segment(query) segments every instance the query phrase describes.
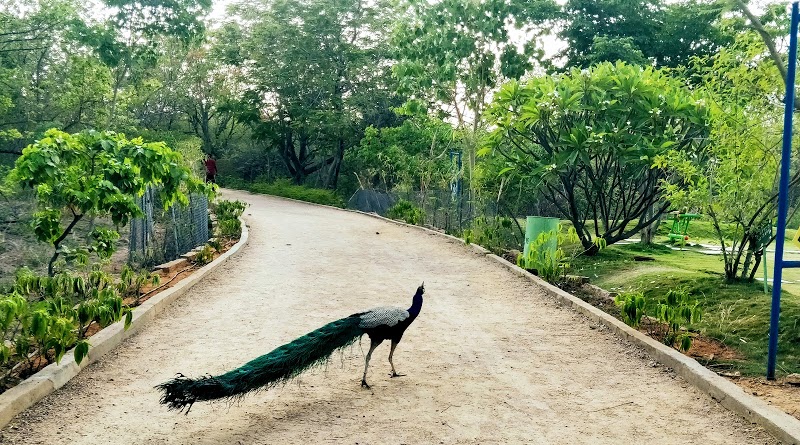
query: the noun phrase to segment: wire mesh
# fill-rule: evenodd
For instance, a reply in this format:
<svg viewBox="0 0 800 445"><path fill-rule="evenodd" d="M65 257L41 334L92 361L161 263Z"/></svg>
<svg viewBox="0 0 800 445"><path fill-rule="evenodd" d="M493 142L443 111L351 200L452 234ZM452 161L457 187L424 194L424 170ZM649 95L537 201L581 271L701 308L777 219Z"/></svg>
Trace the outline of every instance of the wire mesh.
<svg viewBox="0 0 800 445"><path fill-rule="evenodd" d="M193 194L189 196L189 204L185 206L177 204L165 209L158 195L157 191L151 188L136 202L145 215L132 221L130 227L128 262L133 265L148 268L158 264L173 260L196 247L204 244L209 238L209 225L208 200L205 195Z"/></svg>

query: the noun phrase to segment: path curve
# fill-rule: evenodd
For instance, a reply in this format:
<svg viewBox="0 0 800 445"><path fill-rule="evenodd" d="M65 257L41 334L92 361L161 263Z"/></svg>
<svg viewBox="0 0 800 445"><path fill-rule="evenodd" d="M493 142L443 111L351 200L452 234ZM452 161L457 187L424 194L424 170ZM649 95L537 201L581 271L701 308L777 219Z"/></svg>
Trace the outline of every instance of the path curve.
<svg viewBox="0 0 800 445"><path fill-rule="evenodd" d="M688 444L770 444L776 441L761 428L750 425L651 360L647 355L549 298L534 285L451 240L361 215L240 192L225 191L225 196L250 202L245 218L251 227L249 246L202 281L143 330L60 389L13 420L0 434L0 444L307 444L332 443L367 444L482 444L505 443L567 444L675 443ZM364 343L336 356L325 369L316 370L284 387L251 395L236 405L197 403L187 417L160 407L154 386L180 372L192 375L221 373L336 318L378 305L408 305L415 287L425 280L426 298L422 313L407 332L395 355L395 363L404 378L388 379L387 344L376 350L369 378L373 390L360 388Z"/></svg>

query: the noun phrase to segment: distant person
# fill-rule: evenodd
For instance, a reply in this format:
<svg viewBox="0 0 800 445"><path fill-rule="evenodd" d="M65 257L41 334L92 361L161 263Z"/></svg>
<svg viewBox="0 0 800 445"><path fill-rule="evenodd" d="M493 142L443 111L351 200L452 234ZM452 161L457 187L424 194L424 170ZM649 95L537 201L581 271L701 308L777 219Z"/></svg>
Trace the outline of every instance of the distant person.
<svg viewBox="0 0 800 445"><path fill-rule="evenodd" d="M206 182L216 183L217 167L215 160L211 154L207 154L204 163L206 171Z"/></svg>

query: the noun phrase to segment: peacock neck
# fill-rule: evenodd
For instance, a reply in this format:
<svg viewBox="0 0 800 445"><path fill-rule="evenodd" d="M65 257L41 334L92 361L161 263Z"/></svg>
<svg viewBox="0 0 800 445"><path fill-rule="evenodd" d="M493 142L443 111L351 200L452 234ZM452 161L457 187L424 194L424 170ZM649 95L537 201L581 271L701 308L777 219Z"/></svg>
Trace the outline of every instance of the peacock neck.
<svg viewBox="0 0 800 445"><path fill-rule="evenodd" d="M409 314L413 317L416 317L420 313L423 301L422 293L417 292L413 298L412 305L408 310Z"/></svg>

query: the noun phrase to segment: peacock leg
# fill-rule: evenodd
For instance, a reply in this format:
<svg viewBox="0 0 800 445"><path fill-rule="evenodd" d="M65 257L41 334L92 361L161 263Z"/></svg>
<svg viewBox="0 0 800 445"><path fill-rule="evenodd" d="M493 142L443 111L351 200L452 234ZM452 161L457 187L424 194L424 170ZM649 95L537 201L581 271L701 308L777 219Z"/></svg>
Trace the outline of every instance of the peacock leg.
<svg viewBox="0 0 800 445"><path fill-rule="evenodd" d="M379 341L377 342L371 339L370 348L366 356L364 373L362 379L361 386L367 389L370 389L370 386L367 384L366 379L367 371L370 359L372 354L374 350L381 342Z"/></svg>
<svg viewBox="0 0 800 445"><path fill-rule="evenodd" d="M406 376L403 374L398 374L395 369L392 358L393 358L393 354L398 343L397 341L392 341L391 343L391 347L389 357L389 361L391 366L392 372L391 376L392 378Z"/></svg>

